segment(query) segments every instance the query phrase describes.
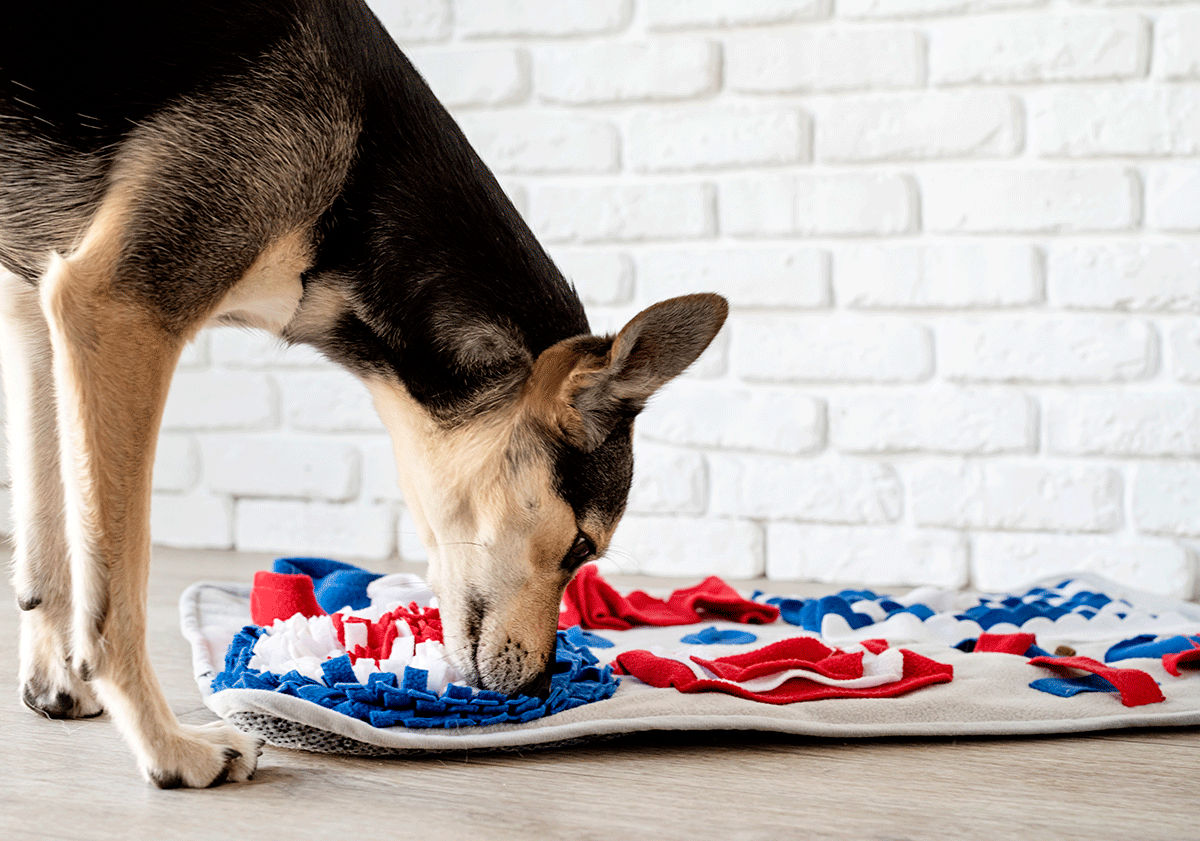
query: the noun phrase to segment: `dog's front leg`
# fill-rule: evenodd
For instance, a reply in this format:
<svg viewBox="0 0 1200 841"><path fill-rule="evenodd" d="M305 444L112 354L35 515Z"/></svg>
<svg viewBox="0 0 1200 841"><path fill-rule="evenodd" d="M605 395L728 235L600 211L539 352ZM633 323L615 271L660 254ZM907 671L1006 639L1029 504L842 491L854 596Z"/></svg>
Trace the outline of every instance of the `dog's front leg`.
<svg viewBox="0 0 1200 841"><path fill-rule="evenodd" d="M250 778L256 766L259 742L227 726L189 727L180 724L170 709L151 666L146 649L146 594L150 553L149 512L154 451L168 386L185 338L166 331L147 305L119 285L117 260L105 261L103 249L84 249L67 261L56 257L41 284L42 307L50 327L59 408L58 413L74 606L74 658L80 675L95 682L97 693L133 748L145 777L160 787L200 787Z"/></svg>
<svg viewBox="0 0 1200 841"><path fill-rule="evenodd" d="M63 500L50 339L35 287L12 274L0 271L0 363L3 367L14 519L13 583L18 605L22 609L20 631L20 689L23 702L36 712L52 718L95 717L103 710L89 686L71 669L70 652L72 616L70 575L63 518Z"/></svg>

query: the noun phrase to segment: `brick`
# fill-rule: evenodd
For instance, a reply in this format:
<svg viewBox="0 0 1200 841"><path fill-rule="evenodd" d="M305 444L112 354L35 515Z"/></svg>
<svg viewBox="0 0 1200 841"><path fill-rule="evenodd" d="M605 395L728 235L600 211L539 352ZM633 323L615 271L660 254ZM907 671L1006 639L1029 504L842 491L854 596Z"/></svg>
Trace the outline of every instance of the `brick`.
<svg viewBox="0 0 1200 841"><path fill-rule="evenodd" d="M535 53L534 70L534 86L540 98L546 101L570 104L594 104L614 102L663 101L686 99L714 92L719 85L719 54L716 44L703 40L681 40L638 42L602 42L538 48Z"/></svg>
<svg viewBox="0 0 1200 841"><path fill-rule="evenodd" d="M954 168L926 172L921 175L922 212L927 230L938 232L1064 232L1121 230L1136 225L1139 213L1139 185L1135 174L1121 169L1101 168L1075 169L978 169Z"/></svg>
<svg viewBox="0 0 1200 841"><path fill-rule="evenodd" d="M961 463L919 463L910 465L907 473L913 519L918 525L1009 530L1106 532L1115 530L1122 525L1122 482L1117 471L1101 468L1035 464L965 462Z"/></svg>
<svg viewBox="0 0 1200 841"><path fill-rule="evenodd" d="M275 386L265 374L227 371L179 371L174 378L164 413L163 428L167 430L255 430L271 428L277 424L277 396Z"/></svg>
<svg viewBox="0 0 1200 841"><path fill-rule="evenodd" d="M824 404L792 388L743 387L730 383L707 383L682 381L670 385L657 394L637 422L639 432L650 439L662 442L719 448L723 450L742 450L788 454L808 453L820 449L824 442Z"/></svg>
<svg viewBox="0 0 1200 841"><path fill-rule="evenodd" d="M472 47L429 50L410 50L407 54L442 104L448 107L491 106L517 103L527 98L530 91L530 75L528 55L523 50L494 47Z"/></svg>
<svg viewBox="0 0 1200 841"><path fill-rule="evenodd" d="M1200 456L1200 399L1184 390L1161 392L1129 392L1051 395L1045 398L1048 448L1050 452L1075 455L1146 456Z"/></svg>
<svg viewBox="0 0 1200 841"><path fill-rule="evenodd" d="M399 554L402 560L409 562L425 562L429 560L427 549L421 542L417 532L416 525L410 512L406 509L401 509L397 534L399 546Z"/></svg>
<svg viewBox="0 0 1200 841"><path fill-rule="evenodd" d="M1167 535L1200 536L1200 465L1184 463L1154 464L1140 464L1135 473L1131 506L1135 525L1139 531Z"/></svg>
<svg viewBox="0 0 1200 841"><path fill-rule="evenodd" d="M575 173L604 173L617 171L619 164L619 137L614 125L606 120L572 114L522 110L517 112L468 113L461 116L458 122L471 144L491 169L499 173L534 174Z"/></svg>
<svg viewBox="0 0 1200 841"><path fill-rule="evenodd" d="M1200 231L1200 166L1194 163L1175 164L1163 164L1147 167L1145 174L1145 184L1146 226L1154 229L1170 231Z"/></svg>
<svg viewBox="0 0 1200 841"><path fill-rule="evenodd" d="M939 309L1015 307L1039 303L1042 299L1043 285L1041 261L1037 250L1025 244L995 243L950 243L931 245L851 245L838 250L834 262L834 278L837 300L845 307L860 309Z"/></svg>
<svg viewBox="0 0 1200 841"><path fill-rule="evenodd" d="M745 379L779 382L911 382L926 379L932 371L931 337L926 327L906 321L845 316L798 316L735 316L732 320L733 345L732 361L735 372Z"/></svg>
<svg viewBox="0 0 1200 841"><path fill-rule="evenodd" d="M1154 71L1156 76L1173 80L1200 78L1200 9L1180 10L1164 10L1155 19Z"/></svg>
<svg viewBox="0 0 1200 841"><path fill-rule="evenodd" d="M797 108L706 104L638 110L632 114L627 125L628 139L627 157L632 170L644 172L686 171L738 166L782 165L810 160L810 119Z"/></svg>
<svg viewBox="0 0 1200 841"><path fill-rule="evenodd" d="M229 549L233 547L232 531L233 503L228 497L214 496L202 491L184 495L170 494L155 494L152 501L151 514L151 536L155 544L168 547L194 549Z"/></svg>
<svg viewBox="0 0 1200 841"><path fill-rule="evenodd" d="M711 514L797 520L806 522L875 524L893 522L899 518L903 503L902 486L894 470L887 465L855 460L801 459L745 454L712 453L708 456L711 491Z"/></svg>
<svg viewBox="0 0 1200 841"><path fill-rule="evenodd" d="M1147 24L1140 16L1133 14L1092 15L1059 15L1037 14L1020 17L982 17L943 21L930 26L929 77L934 84L1043 82L1133 78L1144 75L1148 61Z"/></svg>
<svg viewBox="0 0 1200 841"><path fill-rule="evenodd" d="M924 81L925 42L916 31L903 29L861 29L831 30L794 28L735 33L726 39L725 86L737 92L766 93L823 92L870 89L891 89L920 86Z"/></svg>
<svg viewBox="0 0 1200 841"><path fill-rule="evenodd" d="M1034 92L1029 98L1030 128L1033 150L1043 157L1072 157L1194 155L1200 150L1200 90L1188 88L1145 88L1113 87L1097 89L1067 89Z"/></svg>
<svg viewBox="0 0 1200 841"><path fill-rule="evenodd" d="M896 528L874 528L807 525L773 522L767 526L767 577L774 579L791 579L842 584L852 582L874 586L929 585L959 588L967 582L966 540L960 535L938 532L908 533Z"/></svg>
<svg viewBox="0 0 1200 841"><path fill-rule="evenodd" d="M634 276L633 260L627 254L608 251L596 251L572 249L557 249L553 256L556 263L565 276L575 287L584 304L627 304L632 297Z"/></svg>
<svg viewBox="0 0 1200 841"><path fill-rule="evenodd" d="M633 483L628 500L628 510L633 513L659 513L700 514L704 512L707 494L707 481L704 459L701 454L678 448L661 446L639 442L635 448L635 467Z"/></svg>
<svg viewBox="0 0 1200 841"><path fill-rule="evenodd" d="M1112 245L1058 246L1050 248L1047 259L1048 297L1051 303L1064 308L1145 311L1200 312L1200 247L1191 244L1157 243Z"/></svg>
<svg viewBox="0 0 1200 841"><path fill-rule="evenodd" d="M394 39L403 43L426 42L448 39L453 29L449 0L371 0L371 8Z"/></svg>
<svg viewBox="0 0 1200 841"><path fill-rule="evenodd" d="M636 255L641 296L648 300L658 300L703 290L722 294L735 307L757 307L814 309L828 307L831 302L829 286L829 260L827 252L809 247L764 245L751 248L722 247L705 249L663 249L640 252Z"/></svg>
<svg viewBox="0 0 1200 841"><path fill-rule="evenodd" d="M838 0L837 15L848 18L893 18L929 16L947 14L1025 8L1045 5L1048 0Z"/></svg>
<svg viewBox="0 0 1200 841"><path fill-rule="evenodd" d="M1193 383L1200 382L1200 324L1189 319L1183 323L1173 326L1170 331L1169 340L1171 364L1171 372L1175 379L1182 382Z"/></svg>
<svg viewBox="0 0 1200 841"><path fill-rule="evenodd" d="M217 328L210 331L211 337L210 353L213 363L223 367L240 368L315 368L329 367L330 363L314 349L305 345L288 346L266 331L252 330L241 328Z"/></svg>
<svg viewBox="0 0 1200 841"><path fill-rule="evenodd" d="M764 568L762 531L758 525L744 520L688 517L645 516L633 514L624 517L614 536L612 546L600 565L601 571L696 578L698 568L733 579L761 576Z"/></svg>
<svg viewBox="0 0 1200 841"><path fill-rule="evenodd" d="M1102 575L1124 585L1163 594L1190 598L1192 594L1192 563L1186 550L1179 546L1151 539L1123 539L1112 536L1064 536L1009 534L979 534L972 537L972 585L987 590L1001 592L1029 585L1034 581L1061 573L1087 572Z"/></svg>
<svg viewBox="0 0 1200 841"><path fill-rule="evenodd" d="M193 369L205 367L209 361L209 353L210 331L205 331L198 334L186 344L181 354L177 367L181 369Z"/></svg>
<svg viewBox="0 0 1200 841"><path fill-rule="evenodd" d="M345 505L332 503L265 500L238 500L236 508L235 546L238 551L288 554L325 555L341 559L383 560L391 556L395 547L395 515L390 507L383 505Z"/></svg>
<svg viewBox="0 0 1200 841"><path fill-rule="evenodd" d="M153 472L153 486L155 491L185 492L194 488L200 478L198 452L195 442L191 436L165 433L160 436L158 441ZM0 473L6 473L2 468Z"/></svg>
<svg viewBox="0 0 1200 841"><path fill-rule="evenodd" d="M337 370L324 372L277 374L282 394L283 415L288 426L294 430L325 432L380 432L383 428L368 392L355 376L346 372Z"/></svg>
<svg viewBox="0 0 1200 841"><path fill-rule="evenodd" d="M563 3L558 0L455 0L455 23L460 34L466 38L507 37L553 37L612 33L624 29L630 18L632 0L591 0L585 3Z"/></svg>
<svg viewBox="0 0 1200 841"><path fill-rule="evenodd" d="M497 180L506 196L512 203L518 214L523 218L528 217L529 207L528 192L523 184L508 178L502 178Z"/></svg>
<svg viewBox="0 0 1200 841"><path fill-rule="evenodd" d="M362 441L359 445L361 456L361 482L360 499L366 502L403 502L403 496L398 483L396 459L391 441L386 435L378 435Z"/></svg>
<svg viewBox="0 0 1200 841"><path fill-rule="evenodd" d="M659 239L687 239L711 236L715 230L713 188L709 184L672 182L651 184L614 184L599 186L548 185L535 187L531 195L530 224L546 242L582 242L645 241Z"/></svg>
<svg viewBox="0 0 1200 841"><path fill-rule="evenodd" d="M359 452L353 445L317 438L284 437L274 434L253 436L233 435L204 437L202 444L206 484L212 490L240 497L310 498L344 502L359 493Z"/></svg>
<svg viewBox="0 0 1200 841"><path fill-rule="evenodd" d="M863 453L921 452L986 454L1029 451L1036 447L1037 414L1031 401L1022 394L1009 392L938 388L918 391L890 391L838 394L831 398L829 426L830 445L844 452Z"/></svg>
<svg viewBox="0 0 1200 841"><path fill-rule="evenodd" d="M917 198L912 178L903 175L868 173L763 175L730 177L720 183L719 215L721 231L738 237L770 237L796 234L811 235L886 235L912 232L917 224Z"/></svg>
<svg viewBox="0 0 1200 841"><path fill-rule="evenodd" d="M614 334L620 331L641 309L631 304L618 306L594 306L588 308L588 318L592 334L597 335Z"/></svg>
<svg viewBox="0 0 1200 841"><path fill-rule="evenodd" d="M815 146L817 160L837 162L1011 157L1021 150L1023 131L1020 103L1010 95L986 91L982 92L936 92L864 97L839 97L828 100L817 111Z"/></svg>
<svg viewBox="0 0 1200 841"><path fill-rule="evenodd" d="M828 15L830 0L708 0L702 3L691 0L644 0L643 5L648 27L652 30L675 30L699 27L727 27L741 25L775 24L823 18Z"/></svg>
<svg viewBox="0 0 1200 841"><path fill-rule="evenodd" d="M1066 317L1019 317L969 318L941 323L938 335L938 367L945 378L962 381L1056 383L1120 382L1146 378L1154 372L1156 361L1156 337L1146 322L1121 318L1082 316Z"/></svg>

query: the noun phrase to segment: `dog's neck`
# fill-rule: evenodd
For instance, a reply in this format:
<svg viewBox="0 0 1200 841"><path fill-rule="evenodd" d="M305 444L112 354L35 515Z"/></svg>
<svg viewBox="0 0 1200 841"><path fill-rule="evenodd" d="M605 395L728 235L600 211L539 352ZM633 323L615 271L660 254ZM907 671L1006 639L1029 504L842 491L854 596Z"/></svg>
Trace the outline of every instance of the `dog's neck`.
<svg viewBox="0 0 1200 841"><path fill-rule="evenodd" d="M453 419L503 397L525 380L538 353L562 339L588 332L588 324L577 294L548 257L497 182L418 74L382 29L353 36L373 52L382 70L363 81L360 153L339 199L318 223L313 266L305 275L305 308L315 301L326 322L310 339L297 324L287 337L311 341L336 361L360 372L398 376L409 393L438 417ZM342 307L328 305L331 287L345 301Z"/></svg>

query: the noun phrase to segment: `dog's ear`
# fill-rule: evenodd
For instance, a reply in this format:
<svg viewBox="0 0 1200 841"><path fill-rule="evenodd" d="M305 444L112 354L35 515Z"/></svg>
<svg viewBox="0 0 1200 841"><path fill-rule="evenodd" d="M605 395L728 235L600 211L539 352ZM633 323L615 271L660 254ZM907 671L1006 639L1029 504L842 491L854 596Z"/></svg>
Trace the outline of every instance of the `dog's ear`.
<svg viewBox="0 0 1200 841"><path fill-rule="evenodd" d="M637 414L656 390L685 370L711 342L727 318L728 306L724 298L714 294L697 294L665 300L646 309L629 321L614 337L577 336L555 344L538 356L524 394L527 409L544 424L561 433L572 445L588 452L601 444L619 420Z"/></svg>

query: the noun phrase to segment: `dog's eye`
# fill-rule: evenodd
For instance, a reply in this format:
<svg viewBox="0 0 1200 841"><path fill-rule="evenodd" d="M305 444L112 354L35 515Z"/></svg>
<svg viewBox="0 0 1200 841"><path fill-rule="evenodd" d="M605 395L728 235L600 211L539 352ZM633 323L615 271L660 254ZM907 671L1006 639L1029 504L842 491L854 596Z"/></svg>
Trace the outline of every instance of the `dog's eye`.
<svg viewBox="0 0 1200 841"><path fill-rule="evenodd" d="M568 568L573 568L583 564L595 555L596 549L592 540L582 533L578 533L574 542L571 548L564 559L564 566Z"/></svg>

